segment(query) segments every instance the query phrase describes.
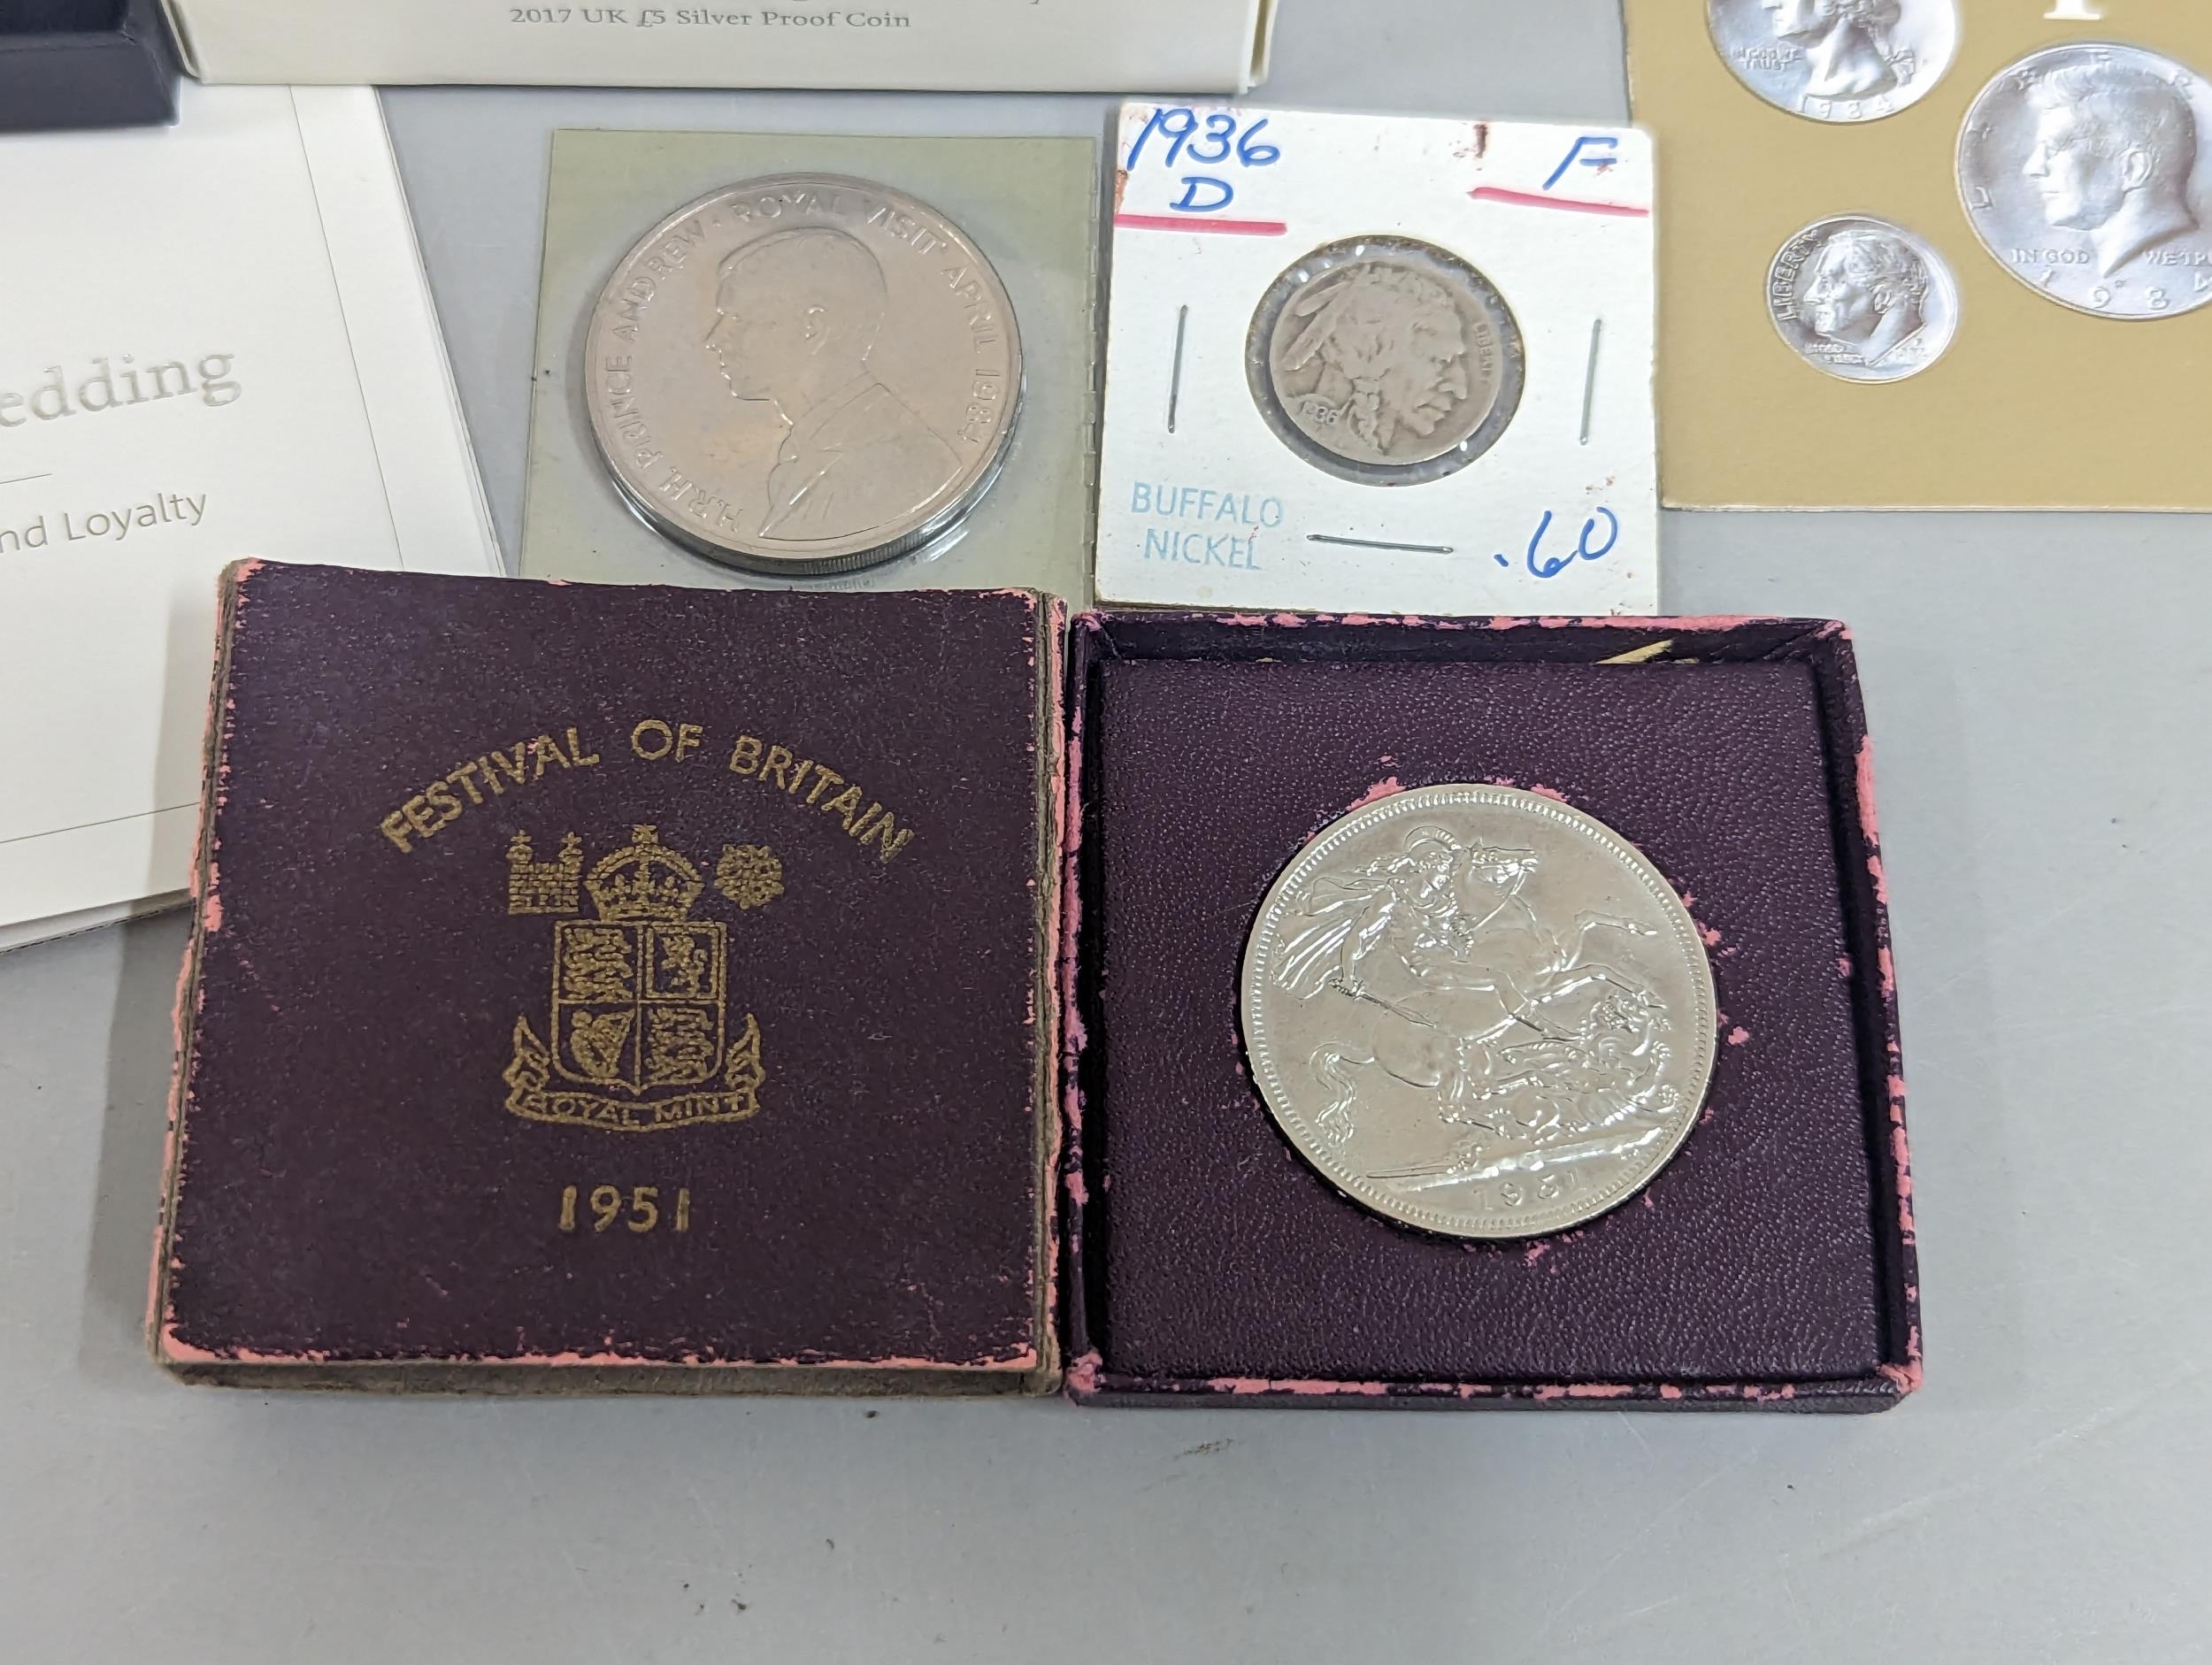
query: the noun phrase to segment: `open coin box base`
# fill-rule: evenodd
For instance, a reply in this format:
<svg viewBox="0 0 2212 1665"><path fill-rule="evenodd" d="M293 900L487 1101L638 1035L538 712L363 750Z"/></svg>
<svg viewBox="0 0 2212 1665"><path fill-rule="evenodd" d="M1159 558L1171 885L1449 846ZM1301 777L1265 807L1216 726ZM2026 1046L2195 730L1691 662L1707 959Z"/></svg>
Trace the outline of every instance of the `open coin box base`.
<svg viewBox="0 0 2212 1665"><path fill-rule="evenodd" d="M1439 1407L1591 1403L1871 1411L1918 1385L1917 1298L1895 1008L1863 717L1849 638L1838 624L1780 619L1404 620L1146 613L1081 617L1070 650L1071 725L1063 1247L1069 1392L1083 1402ZM1711 1088L1685 1145L1644 1191L1574 1230L1522 1240L1462 1241L1397 1226L1342 1195L1293 1151L1254 1087L1239 1026L1239 979L1247 938L1268 886L1310 838L1358 802L1455 779L1547 792L1599 817L1640 848L1683 896L1709 950L1721 1016Z"/></svg>

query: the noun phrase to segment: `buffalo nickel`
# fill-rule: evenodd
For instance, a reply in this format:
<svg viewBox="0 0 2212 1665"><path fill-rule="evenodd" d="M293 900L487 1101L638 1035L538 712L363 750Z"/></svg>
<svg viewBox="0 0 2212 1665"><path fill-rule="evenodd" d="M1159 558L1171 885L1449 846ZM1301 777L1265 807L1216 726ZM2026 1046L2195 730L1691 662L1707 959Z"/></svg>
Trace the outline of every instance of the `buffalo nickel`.
<svg viewBox="0 0 2212 1665"><path fill-rule="evenodd" d="M1832 123L1860 123L1893 115L1919 101L1942 79L1955 56L1961 28L1956 0L1707 0L1709 29L1716 50L1741 82L1765 103L1808 119Z"/></svg>
<svg viewBox="0 0 2212 1665"><path fill-rule="evenodd" d="M1454 783L1397 794L1356 809L1327 827L1293 859L1269 891L1247 943L1241 982L1242 1031L1253 1077L1269 1109L1294 1145L1343 1193L1393 1220L1463 1238L1513 1238L1560 1231L1611 1208L1654 1178L1689 1134L1705 1094L1715 1051L1715 994L1705 948L1681 900L1639 851L1596 818L1543 795L1494 786Z"/></svg>
<svg viewBox="0 0 2212 1665"><path fill-rule="evenodd" d="M2212 302L2212 90L2191 70L2155 52L2124 45L2082 42L2045 49L2022 59L1991 81L1971 106L1958 142L1958 180L1968 218L1992 256L2015 278L2059 303L2091 314L2133 320L2177 316Z"/></svg>
<svg viewBox="0 0 2212 1665"><path fill-rule="evenodd" d="M649 526L703 556L759 572L800 577L848 571L891 559L948 533L991 485L1005 453L1021 395L1022 360L1013 307L992 264L957 226L916 199L875 182L825 174L792 174L749 180L686 204L639 240L611 277L588 318L584 381L592 430L617 487Z"/></svg>
<svg viewBox="0 0 2212 1665"><path fill-rule="evenodd" d="M1768 311L1785 342L1809 364L1830 375L1855 382L1891 382L1916 374L1941 358L1957 332L1959 291L1946 263L1927 242L1892 221L1853 214L1821 220L1798 233L1783 245L1770 268L1767 287Z"/></svg>
<svg viewBox="0 0 2212 1665"><path fill-rule="evenodd" d="M1317 248L1279 276L1261 298L1248 333L1246 364L1252 396L1271 427L1286 444L1317 467L1340 477L1378 485L1416 484L1453 473L1494 445L1517 409L1525 377L1521 332L1508 304L1489 280L1465 260L1433 245L1401 237L1368 235Z"/></svg>

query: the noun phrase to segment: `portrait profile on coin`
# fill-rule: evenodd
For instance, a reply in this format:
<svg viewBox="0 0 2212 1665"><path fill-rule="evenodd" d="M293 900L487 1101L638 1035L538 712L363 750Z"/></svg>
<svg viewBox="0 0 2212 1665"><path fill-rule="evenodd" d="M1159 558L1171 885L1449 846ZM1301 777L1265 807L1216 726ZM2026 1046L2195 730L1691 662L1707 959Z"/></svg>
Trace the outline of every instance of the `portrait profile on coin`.
<svg viewBox="0 0 2212 1665"><path fill-rule="evenodd" d="M1851 351L1868 365L1878 365L1922 333L1926 322L1926 304L1933 280L1924 260L1902 235L1863 226L1847 226L1830 234L1816 258L1804 292L1803 311L1816 334Z"/></svg>
<svg viewBox="0 0 2212 1665"><path fill-rule="evenodd" d="M1502 297L1485 275L1448 250L1410 239L1375 236L1347 239L1313 250L1278 275L1255 309L1247 344L1248 380L1261 413L1286 444L1326 472L1373 484L1416 484L1455 472L1494 444L1518 407L1523 372L1519 329Z"/></svg>
<svg viewBox="0 0 2212 1665"><path fill-rule="evenodd" d="M1899 62L1890 37L1904 16L1901 0L1760 0L1776 37L1803 52L1808 72L1804 95L1823 99L1860 99L1891 91L1911 74L1909 61Z"/></svg>
<svg viewBox="0 0 2212 1665"><path fill-rule="evenodd" d="M1281 364L1286 379L1311 380L1311 389L1298 395L1310 422L1324 428L1339 425L1377 453L1391 454L1402 427L1418 440L1432 434L1471 390L1464 365L1470 348L1456 310L1442 283L1407 267L1377 261L1348 268L1324 280L1289 309L1302 326L1288 344Z"/></svg>
<svg viewBox="0 0 2212 1665"><path fill-rule="evenodd" d="M783 579L841 575L947 547L999 476L1024 400L1023 353L1013 303L988 257L956 222L917 198L877 181L833 173L790 173L741 180L673 209L637 236L597 293L581 345L586 407L599 461L621 503L660 538L728 568Z"/></svg>
<svg viewBox="0 0 2212 1665"><path fill-rule="evenodd" d="M1708 26L1715 48L1735 77L1764 102L1802 118L1827 123L1855 124L1881 119L1911 107L1942 81L1957 53L1961 30L1958 0L1707 0Z"/></svg>
<svg viewBox="0 0 2212 1665"><path fill-rule="evenodd" d="M2032 149L2023 169L2051 226L2084 233L2094 249L2100 273L2108 277L2149 250L2200 229L2187 192L2198 163L2200 135L2190 98L2153 71L2130 62L2109 60L2066 64L2032 81L2025 96L2037 119Z"/></svg>
<svg viewBox="0 0 2212 1665"><path fill-rule="evenodd" d="M1766 296L1770 318L1785 343L1811 366L1838 380L1864 383L1900 381L1930 368L1947 351L1958 331L1960 303L1956 281L1937 250L1915 233L1890 220L1855 213L1816 221L1785 242L1769 269Z"/></svg>
<svg viewBox="0 0 2212 1665"><path fill-rule="evenodd" d="M779 232L741 247L719 264L711 323L703 340L734 397L772 404L787 429L769 476L762 533L785 540L841 539L905 515L950 483L962 466L951 446L872 370L871 359L887 311L887 283L878 258L856 238L835 227L810 226Z"/></svg>
<svg viewBox="0 0 2212 1665"><path fill-rule="evenodd" d="M1996 73L1976 97L1961 128L1956 155L1957 186L1969 221L1985 250L2010 277L2050 302L2094 316L2138 321L2185 316L2212 303L2212 84L2191 66L2150 50L2114 42L2078 41L2039 49Z"/></svg>

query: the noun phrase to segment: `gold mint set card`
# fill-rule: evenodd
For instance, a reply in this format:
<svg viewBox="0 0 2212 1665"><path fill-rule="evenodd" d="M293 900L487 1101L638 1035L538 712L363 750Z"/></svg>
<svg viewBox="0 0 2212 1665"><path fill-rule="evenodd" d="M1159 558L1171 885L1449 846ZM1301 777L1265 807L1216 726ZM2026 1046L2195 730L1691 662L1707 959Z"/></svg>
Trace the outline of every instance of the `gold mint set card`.
<svg viewBox="0 0 2212 1665"><path fill-rule="evenodd" d="M1634 117L1655 134L1667 214L1660 234L1661 488L1670 507L2212 509L2198 381L2185 368L2212 356L2212 8L2121 0L1625 0Z"/></svg>

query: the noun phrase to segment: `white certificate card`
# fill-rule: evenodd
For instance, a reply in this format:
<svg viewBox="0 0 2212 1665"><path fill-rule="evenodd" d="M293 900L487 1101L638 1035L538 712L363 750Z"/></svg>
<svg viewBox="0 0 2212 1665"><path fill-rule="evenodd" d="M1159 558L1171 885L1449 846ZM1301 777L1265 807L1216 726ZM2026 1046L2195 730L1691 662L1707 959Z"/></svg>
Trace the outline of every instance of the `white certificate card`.
<svg viewBox="0 0 2212 1665"><path fill-rule="evenodd" d="M0 137L0 203L5 203L12 257L0 265L0 948L95 924L173 898L185 887L195 839L219 572L241 556L489 576L502 567L376 96L366 88L201 88L188 82L174 127L129 132Z"/></svg>

